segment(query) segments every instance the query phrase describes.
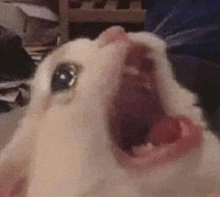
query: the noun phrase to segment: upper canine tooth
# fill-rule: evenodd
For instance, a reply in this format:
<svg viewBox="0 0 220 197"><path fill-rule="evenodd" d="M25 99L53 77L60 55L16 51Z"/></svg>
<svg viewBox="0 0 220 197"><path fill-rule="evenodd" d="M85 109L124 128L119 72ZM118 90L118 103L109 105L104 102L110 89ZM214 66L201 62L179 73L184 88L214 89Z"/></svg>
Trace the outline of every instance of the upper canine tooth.
<svg viewBox="0 0 220 197"><path fill-rule="evenodd" d="M148 83L144 83L144 87L148 89L152 89L152 88L151 84L147 82Z"/></svg>

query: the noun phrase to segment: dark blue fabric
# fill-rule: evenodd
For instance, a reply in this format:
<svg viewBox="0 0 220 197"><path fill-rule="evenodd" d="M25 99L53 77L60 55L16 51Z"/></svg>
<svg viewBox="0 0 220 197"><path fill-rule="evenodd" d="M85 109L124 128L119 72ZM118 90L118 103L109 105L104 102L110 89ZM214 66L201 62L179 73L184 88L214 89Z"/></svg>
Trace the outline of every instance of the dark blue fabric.
<svg viewBox="0 0 220 197"><path fill-rule="evenodd" d="M144 1L145 3L147 8L151 8L159 4L163 5L163 6L167 5L171 5L171 6L175 5L179 3L183 3L184 2L185 4L192 5L202 5L204 2L204 0L146 0Z"/></svg>
<svg viewBox="0 0 220 197"><path fill-rule="evenodd" d="M154 32L168 43L168 50L174 53L179 54L190 54L203 59L212 61L220 63L220 46L219 48L220 40L220 9L216 6L212 6L208 7L204 6L196 6L180 5L182 4L175 6L157 6L147 11L147 17L145 28L146 31Z"/></svg>
<svg viewBox="0 0 220 197"><path fill-rule="evenodd" d="M188 4L168 5L157 5L147 10L145 29L145 31L151 32L156 34L164 40L168 44L167 53L168 57L176 73L176 77L178 81L192 91L197 93L199 97L198 105L202 106L206 115L211 121L219 117L218 109L220 109L220 6L218 1L210 0L204 0L203 5L199 6L193 6ZM220 131L220 127L214 129ZM214 122L213 125L217 125Z"/></svg>

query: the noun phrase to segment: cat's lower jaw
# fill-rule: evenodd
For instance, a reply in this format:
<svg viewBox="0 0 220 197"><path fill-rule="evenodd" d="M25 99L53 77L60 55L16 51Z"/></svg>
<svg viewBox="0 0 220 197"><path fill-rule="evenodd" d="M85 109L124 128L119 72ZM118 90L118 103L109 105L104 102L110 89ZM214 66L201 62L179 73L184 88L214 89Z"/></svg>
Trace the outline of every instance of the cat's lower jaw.
<svg viewBox="0 0 220 197"><path fill-rule="evenodd" d="M162 196L174 196L183 197L187 196L192 197L197 196L195 197L220 196L220 183L219 179L220 169L219 170L220 163L219 144L215 136L209 131L204 131L203 135L204 139L201 147L196 149L180 159L175 163L168 165L159 167L158 169L149 173L147 178L145 184L141 185L142 190L146 195L159 197Z"/></svg>

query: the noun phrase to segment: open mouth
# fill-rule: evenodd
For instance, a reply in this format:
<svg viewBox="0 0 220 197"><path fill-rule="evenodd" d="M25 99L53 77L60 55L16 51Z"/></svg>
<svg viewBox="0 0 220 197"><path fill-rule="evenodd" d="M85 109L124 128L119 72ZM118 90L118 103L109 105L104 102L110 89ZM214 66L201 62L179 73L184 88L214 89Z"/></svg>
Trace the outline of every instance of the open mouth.
<svg viewBox="0 0 220 197"><path fill-rule="evenodd" d="M121 77L120 87L118 90L116 95L113 100L109 114L109 126L113 141L114 141L117 147L116 156L119 162L129 166L136 166L140 164L148 167L174 160L187 154L192 149L199 146L202 140L202 133L200 128L194 124L190 118L183 116L172 117L168 116L161 102L156 81L156 75L154 71L154 61L150 59L147 59L145 55L139 55L144 51L137 51L137 47L135 53L132 49L125 62L126 68Z"/></svg>

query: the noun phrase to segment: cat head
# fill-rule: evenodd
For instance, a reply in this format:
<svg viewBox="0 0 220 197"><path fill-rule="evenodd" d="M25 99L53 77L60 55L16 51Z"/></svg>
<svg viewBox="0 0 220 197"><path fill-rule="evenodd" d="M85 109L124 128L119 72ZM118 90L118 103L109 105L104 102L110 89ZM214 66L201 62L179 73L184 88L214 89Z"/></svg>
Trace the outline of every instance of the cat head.
<svg viewBox="0 0 220 197"><path fill-rule="evenodd" d="M117 194L124 196L161 196L162 194L178 196L202 196L203 193L210 194L217 190L219 170L215 167L220 163L216 157L216 151L220 149L217 140L206 130L201 110L194 106L196 102L196 96L179 85L175 80L170 63L166 55L166 43L153 34L145 32L139 33L126 33L121 27L113 27L103 32L96 40L79 39L63 45L48 56L39 67L32 85L32 98L25 120L21 128L27 130L27 124L32 126L27 132L31 133L33 142L30 160L30 171L28 168L28 190L30 196L103 196L113 196Z"/></svg>

